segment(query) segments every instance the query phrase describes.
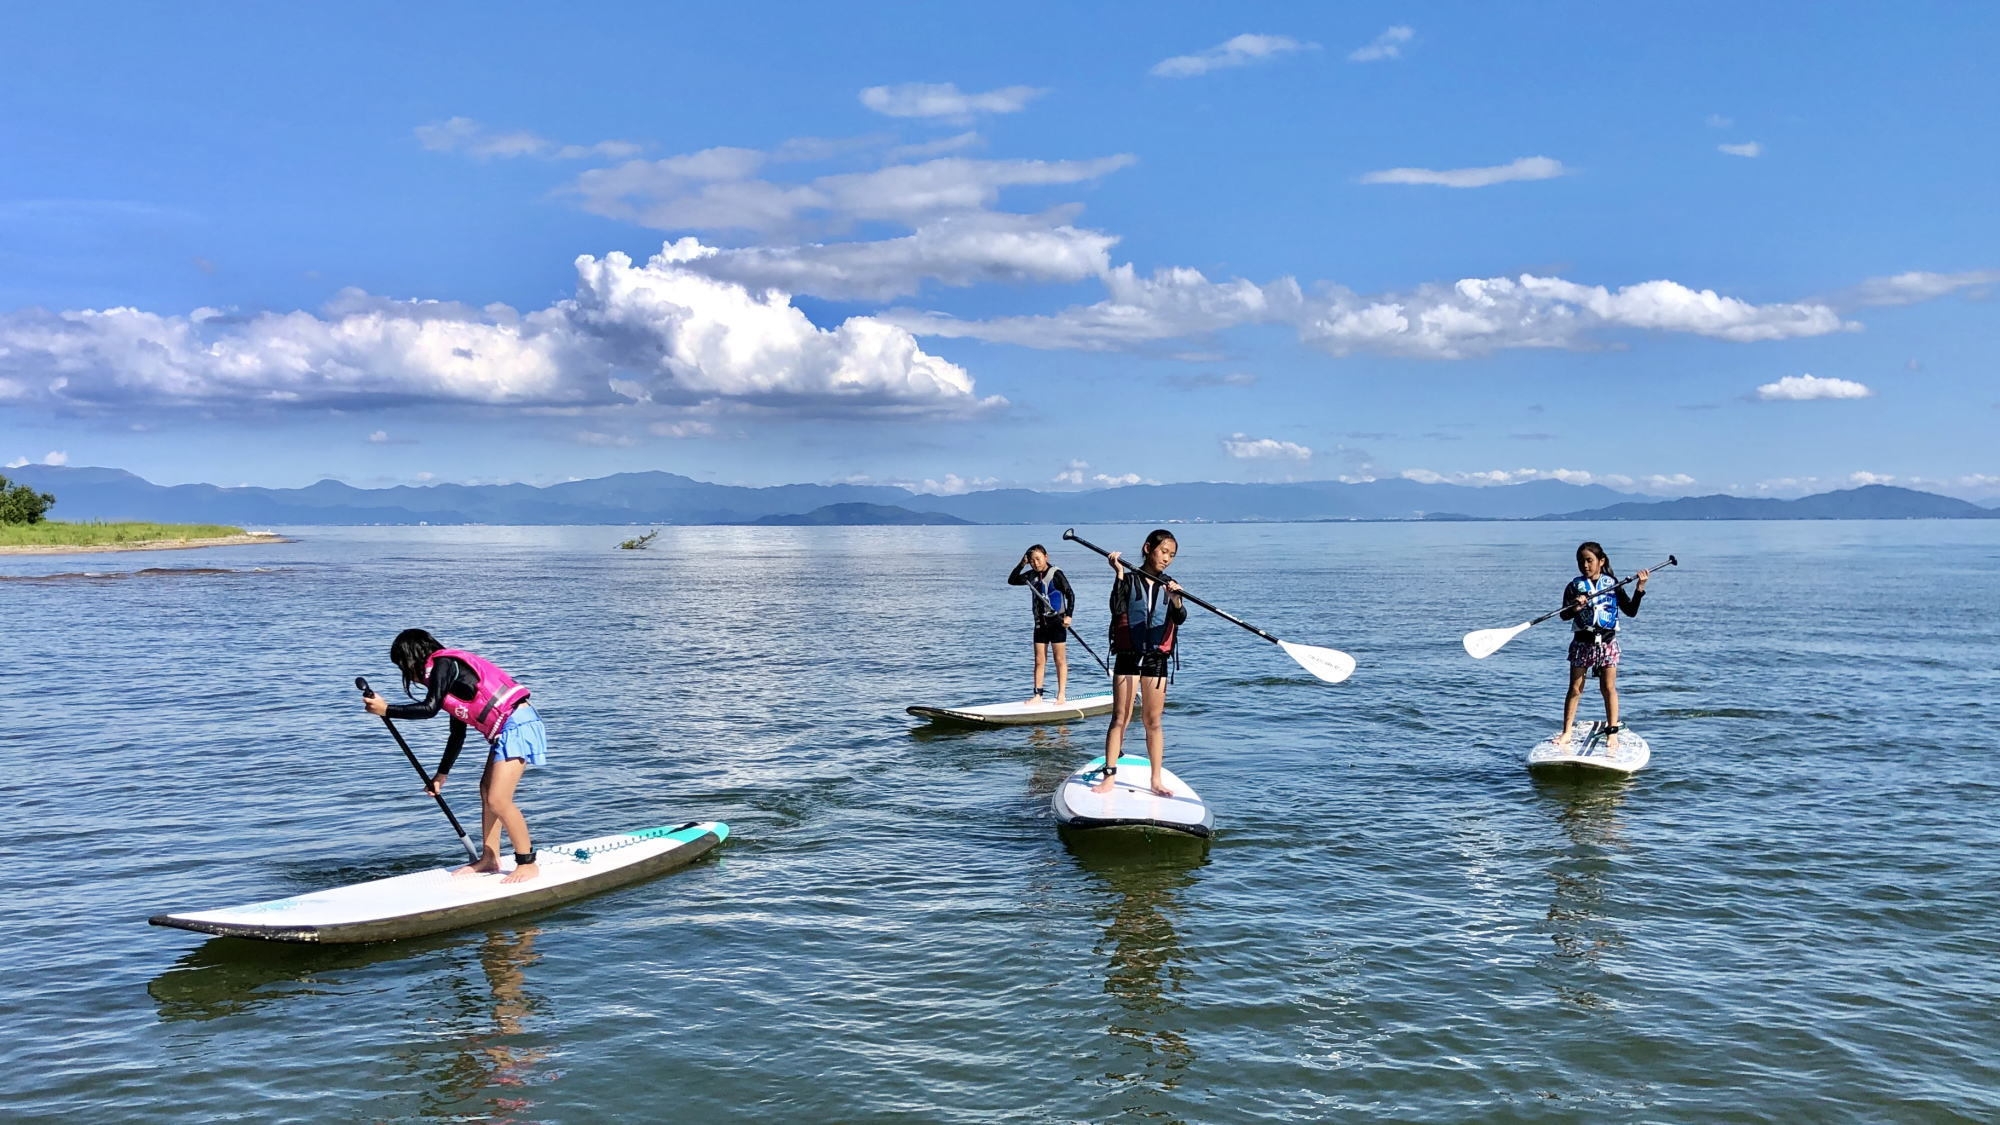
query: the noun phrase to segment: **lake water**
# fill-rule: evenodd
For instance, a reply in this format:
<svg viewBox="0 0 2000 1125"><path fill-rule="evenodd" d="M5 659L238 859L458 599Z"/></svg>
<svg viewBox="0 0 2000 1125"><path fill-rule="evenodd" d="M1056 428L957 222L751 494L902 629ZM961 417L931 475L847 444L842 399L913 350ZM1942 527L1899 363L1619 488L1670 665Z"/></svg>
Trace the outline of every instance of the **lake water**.
<svg viewBox="0 0 2000 1125"><path fill-rule="evenodd" d="M301 528L293 544L196 552L0 559L8 898L0 917L0 1116L81 1121L274 1120L1405 1121L1990 1121L2000 1116L2000 773L1993 730L2000 522L1186 526L1174 572L1191 590L1287 638L1351 651L1360 669L1340 686L1312 681L1274 647L1195 609L1167 718L1168 762L1216 807L1213 846L1114 851L1064 845L1048 818L1052 786L1100 747L1103 723L945 735L918 733L904 706L1002 701L1027 694L1026 594L1001 580L1030 538L1044 541L1080 588L1085 638L1102 637L1108 569L1053 528L666 529L649 552L616 552L620 528ZM244 903L453 861L457 844L379 723L360 711L354 675L393 685L387 642L411 624L494 658L532 686L551 733L551 765L523 783L523 806L543 843L696 818L727 819L735 834L711 861L519 922L384 946L318 949L209 939L145 925L149 913ZM1621 574L1678 554L1623 637L1625 718L1653 742L1653 765L1626 783L1556 783L1529 777L1522 756L1558 723L1564 679L1562 623L1538 626L1483 663L1460 650L1464 631L1516 623L1552 605L1580 538L1604 538ZM1082 529L1095 541L1135 551L1144 527ZM436 722L403 726L430 763L446 731ZM475 821L474 772L446 792Z"/></svg>

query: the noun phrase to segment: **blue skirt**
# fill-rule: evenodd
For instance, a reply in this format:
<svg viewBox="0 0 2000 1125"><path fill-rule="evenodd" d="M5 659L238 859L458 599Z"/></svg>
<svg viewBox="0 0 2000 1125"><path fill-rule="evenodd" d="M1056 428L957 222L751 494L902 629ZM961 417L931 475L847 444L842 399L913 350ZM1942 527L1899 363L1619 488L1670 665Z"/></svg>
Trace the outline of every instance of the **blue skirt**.
<svg viewBox="0 0 2000 1125"><path fill-rule="evenodd" d="M530 704L522 703L509 717L492 749L491 760L496 762L513 759L524 760L529 766L542 766L546 764L547 739L544 725L538 714Z"/></svg>

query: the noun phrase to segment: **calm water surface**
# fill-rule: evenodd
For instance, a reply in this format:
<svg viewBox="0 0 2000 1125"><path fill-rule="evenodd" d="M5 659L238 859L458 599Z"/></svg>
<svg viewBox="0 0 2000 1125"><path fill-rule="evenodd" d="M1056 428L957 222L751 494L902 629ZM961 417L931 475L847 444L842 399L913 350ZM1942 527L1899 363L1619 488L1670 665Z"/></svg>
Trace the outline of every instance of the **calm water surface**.
<svg viewBox="0 0 2000 1125"><path fill-rule="evenodd" d="M1000 581L1030 539L1048 542L1083 594L1085 637L1102 636L1108 569L1050 529L668 529L647 553L611 551L624 528L303 529L291 545L185 553L0 559L0 739L12 825L0 847L14 889L0 918L0 1115L64 1120L1186 1120L1988 1121L2000 1116L2000 775L1993 732L2000 523L1326 525L1187 527L1175 573L1194 590L1288 638L1350 650L1361 665L1347 684L1319 685L1269 645L1196 611L1168 717L1169 760L1218 810L1212 848L1066 848L1050 826L1048 793L1100 744L1103 724L948 735L915 732L903 706L1001 701L1026 694L1026 595ZM493 657L531 685L551 731L552 765L524 783L524 806L544 843L694 817L727 819L736 834L715 859L649 883L513 923L380 947L311 949L212 939L145 926L148 914L267 898L450 862L457 845L350 680L394 681L382 653L408 624ZM1625 715L1654 744L1653 766L1625 783L1532 780L1520 762L1560 716L1562 625L1539 626L1484 663L1464 656L1462 632L1518 622L1552 604L1583 537L1604 538L1621 573L1678 554L1625 637ZM446 733L435 723L405 726L430 761ZM1143 527L1084 530L1133 551ZM470 770L454 804L476 818Z"/></svg>

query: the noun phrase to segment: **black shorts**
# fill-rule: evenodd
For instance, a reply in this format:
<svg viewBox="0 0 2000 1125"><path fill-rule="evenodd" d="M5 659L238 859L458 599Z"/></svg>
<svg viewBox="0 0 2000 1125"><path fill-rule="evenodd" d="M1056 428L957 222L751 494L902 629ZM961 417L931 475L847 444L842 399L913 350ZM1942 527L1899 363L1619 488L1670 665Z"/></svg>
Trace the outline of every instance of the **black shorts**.
<svg viewBox="0 0 2000 1125"><path fill-rule="evenodd" d="M1067 631L1060 618L1040 621L1034 626L1033 644L1050 644L1065 643L1067 639Z"/></svg>
<svg viewBox="0 0 2000 1125"><path fill-rule="evenodd" d="M1169 678L1171 657L1169 653L1151 652L1122 652L1114 654L1114 676L1139 676L1145 678Z"/></svg>

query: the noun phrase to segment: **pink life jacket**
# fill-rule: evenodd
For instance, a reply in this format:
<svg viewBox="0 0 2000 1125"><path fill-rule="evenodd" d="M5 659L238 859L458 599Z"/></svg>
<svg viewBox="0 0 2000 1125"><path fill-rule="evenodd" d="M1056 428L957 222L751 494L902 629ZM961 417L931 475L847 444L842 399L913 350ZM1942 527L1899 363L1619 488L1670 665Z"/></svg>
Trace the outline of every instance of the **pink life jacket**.
<svg viewBox="0 0 2000 1125"><path fill-rule="evenodd" d="M530 692L496 665L474 654L462 650L442 649L428 657L424 671L425 680L429 680L432 665L440 658L451 657L464 662L477 677L477 686L473 699L463 700L447 692L440 704L440 709L477 730L491 743L497 743L500 732L515 709L529 698Z"/></svg>

